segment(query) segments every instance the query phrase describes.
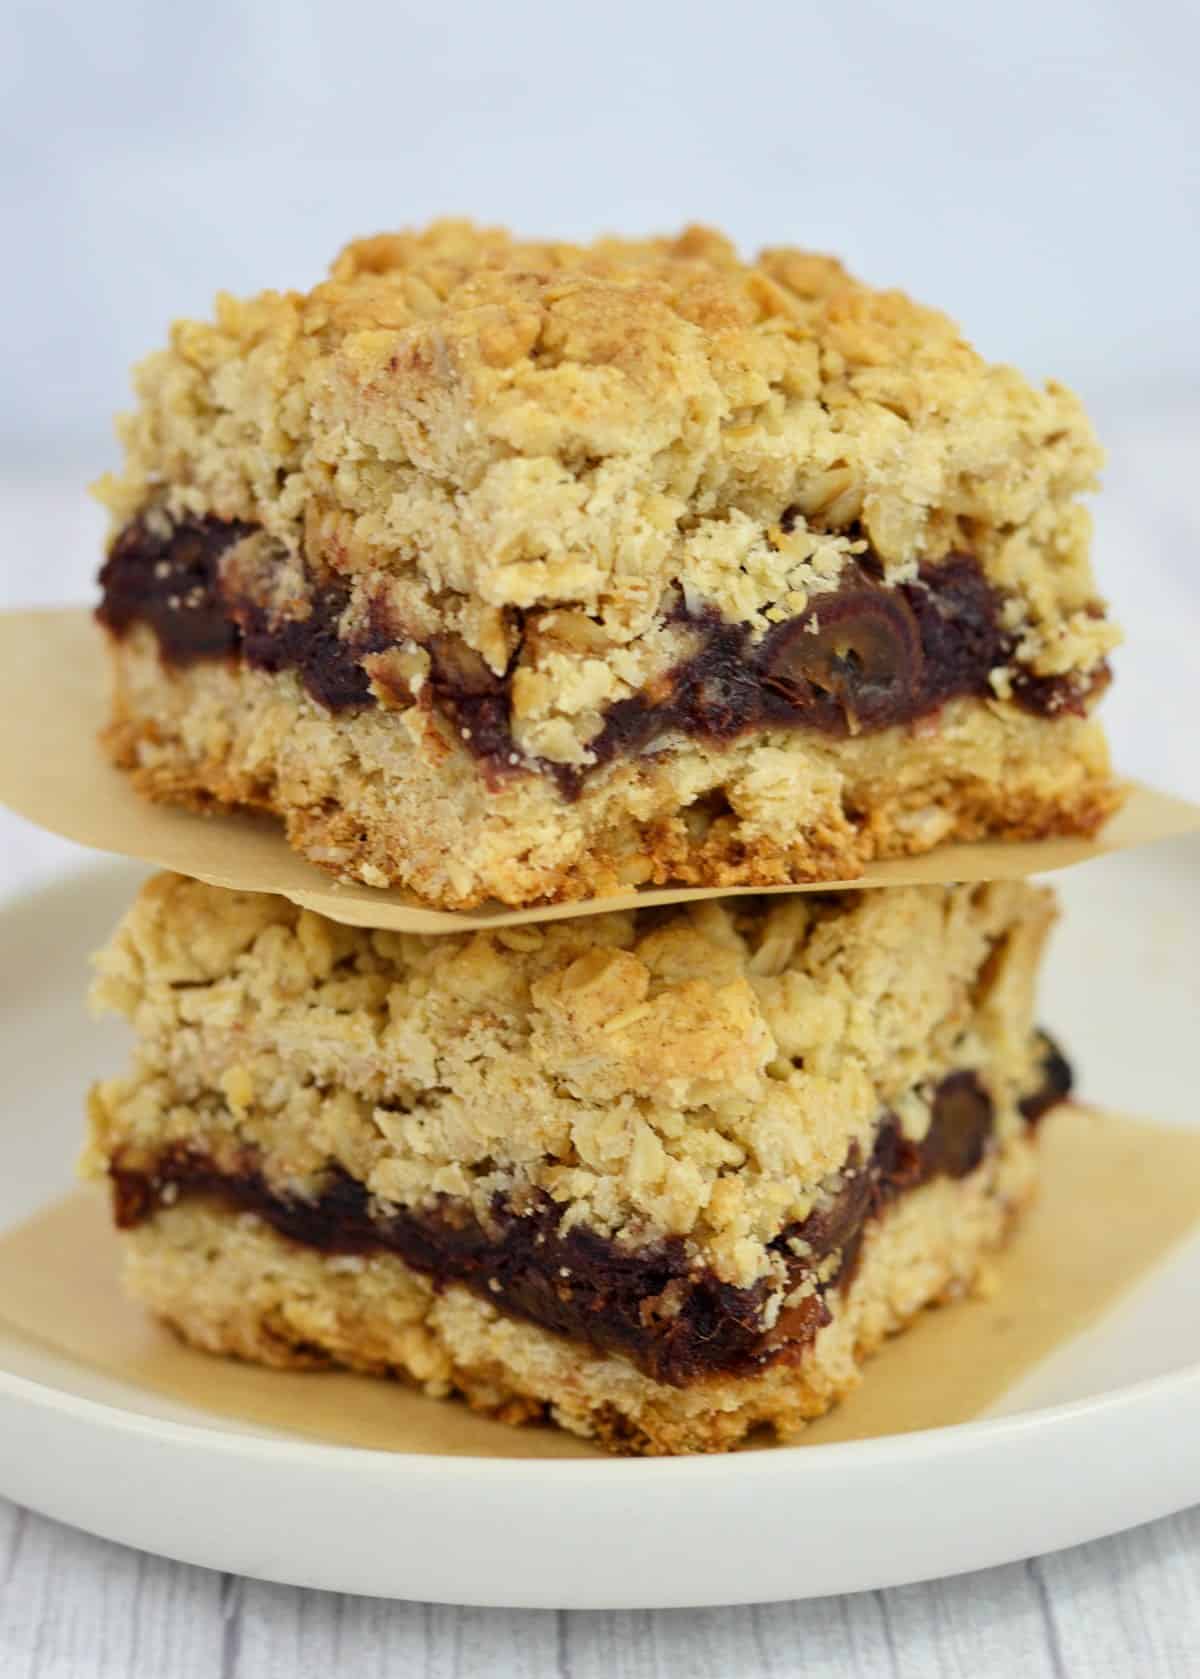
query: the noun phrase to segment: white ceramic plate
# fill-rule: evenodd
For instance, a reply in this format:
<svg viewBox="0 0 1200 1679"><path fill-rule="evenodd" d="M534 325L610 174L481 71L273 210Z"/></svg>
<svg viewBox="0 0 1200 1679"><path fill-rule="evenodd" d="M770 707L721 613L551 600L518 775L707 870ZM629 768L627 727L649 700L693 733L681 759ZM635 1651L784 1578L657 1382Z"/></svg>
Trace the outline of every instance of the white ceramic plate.
<svg viewBox="0 0 1200 1679"><path fill-rule="evenodd" d="M1035 1368L983 1421L872 1441L666 1461L424 1457L318 1445L221 1420L95 1373L17 1336L0 1334L0 1491L49 1515L114 1539L194 1563L280 1581L367 1594L470 1604L554 1607L659 1607L763 1601L880 1587L992 1565L1093 1538L1200 1501L1200 1238L1193 1239L1096 1326ZM1041 1008L1084 1070L1084 1095L1174 1124L1194 1124L1200 984L1200 841L1192 839L1107 859L1055 878L1069 910L1052 955ZM81 1001L86 957L104 938L141 877L135 868L110 864L0 909L0 1060L6 1100L0 1114L0 1227L26 1215L69 1184L85 1084L123 1061L125 1034L87 1021Z"/></svg>

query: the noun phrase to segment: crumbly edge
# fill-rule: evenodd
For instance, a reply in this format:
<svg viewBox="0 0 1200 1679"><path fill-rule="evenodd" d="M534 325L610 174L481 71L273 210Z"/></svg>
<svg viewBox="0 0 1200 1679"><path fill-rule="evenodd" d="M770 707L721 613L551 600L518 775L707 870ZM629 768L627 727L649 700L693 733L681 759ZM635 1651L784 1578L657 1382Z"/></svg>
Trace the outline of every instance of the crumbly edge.
<svg viewBox="0 0 1200 1679"><path fill-rule="evenodd" d="M546 777L522 773L490 791L478 765L425 711L330 713L310 699L291 673L272 675L230 661L166 669L151 630L138 626L111 649L116 686L106 748L145 795L167 802L262 809L280 817L292 847L334 875L376 886L401 885L441 908L471 908L492 898L511 905L572 901L663 882L723 887L853 878L872 859L920 854L947 840L1018 840L1094 832L1120 803L1100 725L1087 718L1033 718L1006 701L955 700L934 721L839 741L801 730L751 734L721 747L693 741L611 766L568 803Z"/></svg>
<svg viewBox="0 0 1200 1679"><path fill-rule="evenodd" d="M94 1092L87 1170L101 1176L112 1161L143 1171L173 1145L209 1154L222 1170L238 1171L248 1149L273 1185L288 1195L313 1195L334 1162L384 1204L420 1207L441 1196L464 1197L485 1224L494 1198L536 1189L561 1205L563 1221L635 1243L679 1235L724 1281L746 1287L779 1265L769 1246L784 1225L807 1216L856 1145L865 1158L886 1112L918 1141L930 1124L929 1090L951 1070L975 1069L993 1098L998 1135L1022 1129L1017 1102L1039 1083L1032 1003L1040 952L1054 912L1052 894L1022 882L707 903L639 914L630 911L473 935L426 937L345 928L269 895L235 893L166 875L148 884L101 958L93 1003L128 1015L139 1037L133 1073Z"/></svg>
<svg viewBox="0 0 1200 1679"><path fill-rule="evenodd" d="M1056 383L1038 391L1011 368L984 363L945 316L857 282L829 258L780 249L743 264L721 236L691 229L678 239L576 246L521 242L459 223L347 253L331 281L307 293L219 299L214 322L182 322L135 374L139 408L121 423L125 468L99 487L118 525L149 508L168 518L211 515L257 524L284 595L306 574L336 574L350 586L352 619L379 608L416 641L456 634L500 671L524 628L521 675L560 734L605 690L612 700L661 665L653 634L664 592L676 582L731 620L766 623L829 588L865 540L893 583L955 549L973 552L1008 604L1019 658L1039 675L1092 671L1117 638L1100 609L1089 561L1090 519L1075 497L1094 486L1101 455L1078 400Z"/></svg>
<svg viewBox="0 0 1200 1679"><path fill-rule="evenodd" d="M973 1288L989 1253L1001 1244L1034 1188L1034 1143L1014 1135L965 1180L937 1180L903 1196L866 1233L855 1278L845 1293L829 1295L833 1319L792 1363L781 1359L750 1376L706 1378L681 1389L657 1383L618 1356L600 1354L500 1313L456 1284L441 1291L393 1256L329 1258L285 1240L252 1215L227 1213L199 1201L182 1201L123 1237L126 1289L196 1347L278 1368L311 1369L329 1365L405 1379L436 1398L460 1393L473 1408L512 1423L549 1419L618 1453L661 1455L729 1450L762 1426L786 1441L858 1386L867 1357L932 1303L954 1299Z"/></svg>

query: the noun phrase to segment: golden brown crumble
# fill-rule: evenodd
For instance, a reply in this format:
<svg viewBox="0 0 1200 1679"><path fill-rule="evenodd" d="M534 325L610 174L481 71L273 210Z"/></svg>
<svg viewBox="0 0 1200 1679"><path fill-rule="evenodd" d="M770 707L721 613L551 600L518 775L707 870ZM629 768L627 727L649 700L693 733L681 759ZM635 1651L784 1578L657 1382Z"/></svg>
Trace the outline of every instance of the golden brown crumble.
<svg viewBox="0 0 1200 1679"><path fill-rule="evenodd" d="M632 1241L684 1235L725 1280L744 1286L772 1269L768 1245L785 1223L804 1217L855 1141L866 1148L884 1110L919 1137L929 1122L927 1087L954 1067L978 1068L995 1100L999 1136L1021 1130L1016 1100L1036 1082L1031 998L1039 953L1054 907L1048 891L1017 882L694 904L670 910L623 912L468 935L433 937L344 928L269 895L239 894L164 875L146 887L99 962L95 1003L129 1015L140 1038L134 1072L94 1093L90 1170L103 1173L114 1154L135 1166L176 1140L232 1161L249 1144L274 1182L303 1192L335 1161L383 1201L417 1206L435 1194L467 1197L484 1214L494 1196L528 1185L551 1194L573 1220Z"/></svg>
<svg viewBox="0 0 1200 1679"><path fill-rule="evenodd" d="M417 641L452 632L499 671L514 649L513 614L527 617L514 695L515 737L525 754L578 763L605 707L634 692L678 655L678 634L660 620L664 590L676 582L729 618L765 626L768 611L792 613L836 582L848 556L868 541L892 582L912 577L918 563L966 547L1004 594L1018 657L1038 675L1093 670L1116 636L1099 612L1088 559L1089 519L1076 497L1093 486L1101 455L1077 400L1056 383L1038 390L1012 369L985 363L944 315L855 280L832 258L779 248L743 262L720 234L693 227L675 238L572 244L522 241L463 222L439 222L422 231L354 242L312 292L219 298L214 322L182 322L136 373L139 408L122 422L126 466L100 487L118 525L152 503L172 513L255 521L269 534L278 564L334 569L351 585L350 619L383 602L393 624Z"/></svg>

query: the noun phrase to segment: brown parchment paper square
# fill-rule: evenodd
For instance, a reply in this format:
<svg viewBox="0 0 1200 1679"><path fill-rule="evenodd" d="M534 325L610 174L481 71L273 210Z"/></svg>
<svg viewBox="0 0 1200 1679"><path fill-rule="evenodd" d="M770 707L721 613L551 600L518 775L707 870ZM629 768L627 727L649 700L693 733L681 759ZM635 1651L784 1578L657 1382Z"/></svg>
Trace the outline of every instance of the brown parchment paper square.
<svg viewBox="0 0 1200 1679"><path fill-rule="evenodd" d="M1200 808L1135 784L1125 805L1094 840L1070 838L1020 844L989 843L945 846L927 855L872 864L852 881L729 890L709 888L652 889L568 904L512 910L494 904L469 913L432 910L407 893L336 882L287 846L280 827L266 819L234 814L199 816L181 808L152 804L135 793L129 778L106 761L95 739L108 709L103 638L84 607L0 613L0 715L8 720L0 735L0 801L31 821L71 840L236 890L276 892L313 911L351 925L435 934L587 915L614 909L750 894L1012 878L1047 872L1200 827Z"/></svg>
<svg viewBox="0 0 1200 1679"><path fill-rule="evenodd" d="M1047 1354L1095 1321L1200 1221L1200 1133L1156 1126L1074 1106L1060 1111L1042 1128L1042 1190L1006 1251L996 1259L978 1296L927 1313L869 1362L861 1388L802 1435L802 1445L855 1440L952 1424L977 1416ZM397 1383L341 1373L283 1373L212 1357L184 1346L121 1295L117 1283L118 1252L104 1196L80 1190L0 1240L0 1322L97 1371L207 1412L317 1441L393 1451L497 1457L601 1456L592 1446L553 1429L511 1427L472 1414L462 1403L428 1400Z"/></svg>

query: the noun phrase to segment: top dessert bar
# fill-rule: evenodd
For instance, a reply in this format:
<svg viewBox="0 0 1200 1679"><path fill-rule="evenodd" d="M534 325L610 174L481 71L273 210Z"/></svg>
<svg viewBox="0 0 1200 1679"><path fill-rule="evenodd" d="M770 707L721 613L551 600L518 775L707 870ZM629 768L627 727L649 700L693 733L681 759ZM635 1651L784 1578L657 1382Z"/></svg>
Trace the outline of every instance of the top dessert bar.
<svg viewBox="0 0 1200 1679"><path fill-rule="evenodd" d="M268 809L283 818L292 844L338 876L407 887L443 908L574 900L653 881L724 887L853 877L869 859L922 852L944 840L1093 832L1117 802L1102 734L1090 718L1116 638L1088 566L1089 516L1076 498L1093 486L1101 454L1075 397L981 360L945 316L854 280L831 258L776 248L744 263L721 235L701 229L649 242L528 243L456 221L350 244L314 291L219 299L214 323L182 322L136 373L139 408L122 422L125 467L99 487L114 519L99 616L112 642L117 683L108 746L150 797Z"/></svg>

